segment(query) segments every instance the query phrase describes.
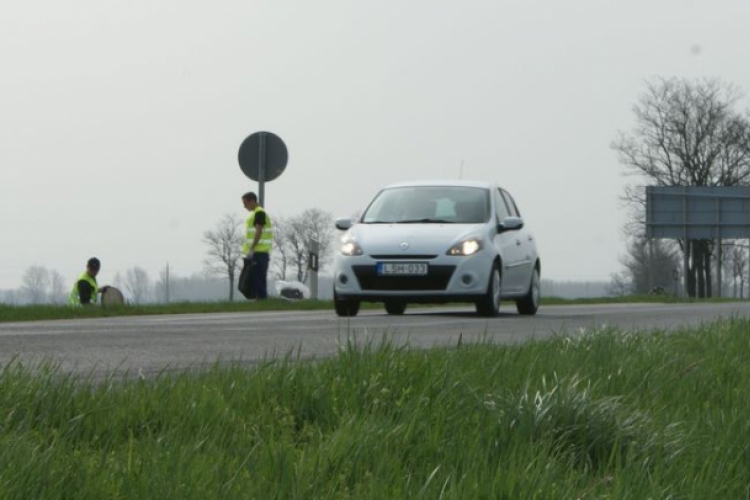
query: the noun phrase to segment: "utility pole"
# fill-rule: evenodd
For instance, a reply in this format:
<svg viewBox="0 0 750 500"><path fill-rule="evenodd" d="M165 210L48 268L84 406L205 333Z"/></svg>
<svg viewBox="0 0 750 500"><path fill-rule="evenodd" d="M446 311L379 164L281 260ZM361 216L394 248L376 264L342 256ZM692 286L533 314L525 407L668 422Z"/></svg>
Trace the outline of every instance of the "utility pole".
<svg viewBox="0 0 750 500"><path fill-rule="evenodd" d="M165 278L165 303L169 303L170 299L170 295L169 284L170 280L169 275L169 264L167 261L166 265Z"/></svg>

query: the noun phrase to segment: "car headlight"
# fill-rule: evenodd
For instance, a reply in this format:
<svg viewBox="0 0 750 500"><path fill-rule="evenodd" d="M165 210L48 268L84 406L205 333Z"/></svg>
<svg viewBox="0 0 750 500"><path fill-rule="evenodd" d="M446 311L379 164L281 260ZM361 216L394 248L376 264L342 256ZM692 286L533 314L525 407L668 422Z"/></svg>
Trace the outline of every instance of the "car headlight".
<svg viewBox="0 0 750 500"><path fill-rule="evenodd" d="M474 239L469 239L461 242L451 247L447 252L448 255L461 256L468 256L472 255L476 253L482 249L482 244L480 240Z"/></svg>
<svg viewBox="0 0 750 500"><path fill-rule="evenodd" d="M350 237L345 237L341 239L340 254L347 256L351 256L362 255L363 253L362 249L354 239Z"/></svg>

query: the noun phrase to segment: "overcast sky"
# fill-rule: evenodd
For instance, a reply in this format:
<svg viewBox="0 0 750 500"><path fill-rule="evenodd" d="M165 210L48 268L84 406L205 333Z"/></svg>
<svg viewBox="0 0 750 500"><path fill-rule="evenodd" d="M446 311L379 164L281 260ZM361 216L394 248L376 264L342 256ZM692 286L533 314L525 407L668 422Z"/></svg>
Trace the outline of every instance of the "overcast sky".
<svg viewBox="0 0 750 500"><path fill-rule="evenodd" d="M544 277L563 280L606 280L618 270L625 245L621 230L626 214L619 199L628 178L609 145L619 132L634 127L633 105L651 77L715 77L750 91L750 45L747 33L749 0L377 0L245 0L241 1L151 0L26 0L0 3L0 290L19 287L26 268L37 264L59 271L71 285L91 255L102 259L101 284L137 265L155 279L168 262L172 273L185 277L202 270L206 249L201 237L227 213L246 218L239 196L258 187L238 168L237 153L242 140L255 131L269 130L283 138L289 150L289 165L279 178L265 185L266 207L271 215L291 216L313 207L344 217L360 210L382 185L405 180L458 178L495 181L511 192L539 243Z"/></svg>

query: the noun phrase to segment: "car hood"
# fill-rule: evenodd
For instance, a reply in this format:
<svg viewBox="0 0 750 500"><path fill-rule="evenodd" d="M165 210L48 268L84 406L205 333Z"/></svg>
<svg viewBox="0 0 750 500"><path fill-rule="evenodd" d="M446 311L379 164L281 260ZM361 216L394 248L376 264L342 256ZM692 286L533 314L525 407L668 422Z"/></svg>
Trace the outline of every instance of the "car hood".
<svg viewBox="0 0 750 500"><path fill-rule="evenodd" d="M481 237L483 224L358 224L350 229L350 234L358 243L366 255L389 255L442 254L455 243L469 236Z"/></svg>

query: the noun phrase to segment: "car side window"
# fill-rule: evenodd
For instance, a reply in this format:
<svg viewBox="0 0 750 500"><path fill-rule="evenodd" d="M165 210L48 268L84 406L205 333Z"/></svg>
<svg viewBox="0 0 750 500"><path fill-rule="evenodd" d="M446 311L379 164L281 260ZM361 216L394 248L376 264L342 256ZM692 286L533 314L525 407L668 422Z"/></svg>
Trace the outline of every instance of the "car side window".
<svg viewBox="0 0 750 500"><path fill-rule="evenodd" d="M494 197L495 211L497 217L497 221L500 222L510 215L506 204L506 203L499 190L495 190L493 196Z"/></svg>
<svg viewBox="0 0 750 500"><path fill-rule="evenodd" d="M501 190L501 195L505 198L507 206L509 209L511 215L516 217L520 217L520 213L515 202L511 196L507 191Z"/></svg>

